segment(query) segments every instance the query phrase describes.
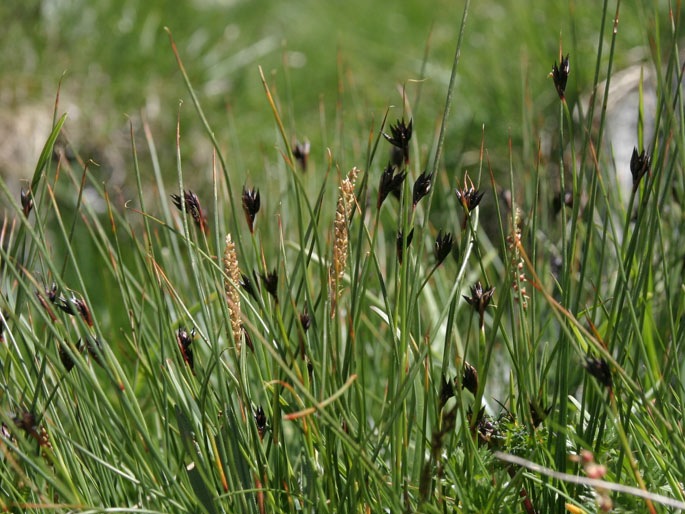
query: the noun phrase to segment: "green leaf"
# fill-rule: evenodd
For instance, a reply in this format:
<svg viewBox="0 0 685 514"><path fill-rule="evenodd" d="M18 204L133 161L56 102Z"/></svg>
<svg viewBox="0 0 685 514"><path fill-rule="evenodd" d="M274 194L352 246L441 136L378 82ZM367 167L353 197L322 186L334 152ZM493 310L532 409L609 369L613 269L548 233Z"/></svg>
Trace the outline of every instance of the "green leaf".
<svg viewBox="0 0 685 514"><path fill-rule="evenodd" d="M42 173L50 159L52 154L55 142L68 115L65 112L60 118L55 125L42 150L31 182L31 190L35 191L42 175Z"/></svg>

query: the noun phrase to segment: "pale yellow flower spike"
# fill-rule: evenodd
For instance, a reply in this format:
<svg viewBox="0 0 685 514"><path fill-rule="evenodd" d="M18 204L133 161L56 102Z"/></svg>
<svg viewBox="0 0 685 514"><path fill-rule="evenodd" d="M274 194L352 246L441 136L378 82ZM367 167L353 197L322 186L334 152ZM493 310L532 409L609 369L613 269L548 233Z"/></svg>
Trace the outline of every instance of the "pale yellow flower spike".
<svg viewBox="0 0 685 514"><path fill-rule="evenodd" d="M355 166L342 181L339 187L339 193L334 224L334 234L333 257L331 268L329 272L330 282L331 317L334 317L340 288L340 283L342 280L347 261L349 236L348 231L348 224L354 208L356 200L354 194L355 184L359 171Z"/></svg>
<svg viewBox="0 0 685 514"><path fill-rule="evenodd" d="M242 337L242 327L241 314L240 295L238 289L241 277L238 265L236 250L230 234L227 234L225 242L225 248L223 258L224 272L226 276L224 280L224 284L231 326L236 346L237 352L240 353Z"/></svg>

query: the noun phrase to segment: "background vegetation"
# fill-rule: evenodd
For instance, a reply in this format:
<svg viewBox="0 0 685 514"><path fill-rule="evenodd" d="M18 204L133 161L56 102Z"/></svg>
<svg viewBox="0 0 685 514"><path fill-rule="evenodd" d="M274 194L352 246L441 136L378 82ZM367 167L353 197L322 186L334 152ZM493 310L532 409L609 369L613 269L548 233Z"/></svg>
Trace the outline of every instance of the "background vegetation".
<svg viewBox="0 0 685 514"><path fill-rule="evenodd" d="M30 172L20 160L3 165L0 253L1 370L0 508L8 511L269 512L562 512L569 511L664 512L683 507L683 312L683 152L679 3L570 1L523 9L517 2L395 3L379 16L375 3L341 2L141 3L3 2L0 15L13 21L1 35L3 75L0 82L7 139L20 137L27 109L43 109L49 126ZM646 78L633 102L621 89L598 89L599 82L632 63L643 64ZM633 111L636 122L629 139L606 139L614 110ZM412 119L411 136L393 174L406 180L381 181L401 131ZM563 97L548 73L568 52L572 69ZM633 164L614 160L620 145L638 148ZM305 171L293 150L306 141L311 150ZM615 171L636 183L621 194ZM651 90L655 107L640 108Z"/></svg>

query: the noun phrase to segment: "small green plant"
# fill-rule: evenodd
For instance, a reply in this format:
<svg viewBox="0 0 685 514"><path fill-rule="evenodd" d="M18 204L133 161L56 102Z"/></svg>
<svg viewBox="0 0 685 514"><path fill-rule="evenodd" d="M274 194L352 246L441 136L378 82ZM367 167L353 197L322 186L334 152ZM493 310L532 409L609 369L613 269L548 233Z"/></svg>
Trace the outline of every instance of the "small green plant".
<svg viewBox="0 0 685 514"><path fill-rule="evenodd" d="M166 512L657 512L685 508L685 439L682 426L685 372L679 357L685 337L683 199L685 195L681 82L675 29L667 63L656 59L658 101L652 140L636 142L630 166L632 189L624 202L607 170L611 159L603 135L610 88L584 112L569 86L575 52L555 56L549 87L559 97L559 111L544 113L559 126L551 140L553 160L545 160L541 149L527 171L516 168L518 149L510 145L508 176L491 169L484 130L474 169L457 171L445 165L448 129L469 5L467 0L444 106L434 139L412 115L420 94L402 89L402 113L388 110L382 120L334 128L340 153L298 142L285 121L276 79L260 74L267 107L274 116L276 155L263 176L249 177L222 149L169 32L173 52L193 106L213 148L208 165L212 186L206 190L183 156L183 124L177 124L176 187L168 194L151 132L146 129L148 161L140 161L136 137L130 139L136 194L122 203L83 166L54 150L67 116L56 118L30 184L18 196L0 179L0 191L7 206L0 229L0 507L3 511ZM611 77L617 34L613 30L606 76ZM598 51L594 86L605 63Z"/></svg>

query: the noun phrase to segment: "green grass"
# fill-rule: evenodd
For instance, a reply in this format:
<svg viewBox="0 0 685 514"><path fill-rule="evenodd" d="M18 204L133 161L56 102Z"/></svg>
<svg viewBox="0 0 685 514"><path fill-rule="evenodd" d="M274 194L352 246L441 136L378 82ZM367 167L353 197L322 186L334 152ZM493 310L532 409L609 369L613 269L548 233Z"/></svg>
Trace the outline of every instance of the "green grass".
<svg viewBox="0 0 685 514"><path fill-rule="evenodd" d="M233 48L247 49L264 34L289 35L287 44L243 63L251 73L223 72L242 82L223 94L211 94L213 51L220 47L216 10L180 10L177 16L207 16L202 32L164 22L163 5L150 2L128 32L142 52L127 54L96 40L86 53L108 48L100 57L106 70L120 59L123 77L106 106L148 97L160 76L136 60L164 61L164 107L153 124L132 116L129 177L122 189L105 183L77 143L59 143L59 134L77 132L56 102L54 128L29 182L33 204L27 217L10 180L0 179L4 222L0 228L1 391L0 396L0 509L12 512L568 512L597 512L609 496L615 512L669 512L684 506L685 447L682 428L685 370L679 357L685 339L683 289L684 129L677 26L659 9L638 2L622 5L620 31L611 33L616 4L573 3L529 13L468 2L458 10L445 3L427 44L432 17L405 3L389 15L388 44L380 44L372 14L353 2L341 7L339 33L326 39L321 3L303 4L299 13L268 3L258 34L241 32ZM653 40L652 68L659 74L655 137L643 143L652 165L626 204L618 194L602 108L592 115L577 110L582 92L628 62L626 50ZM379 184L391 150L385 135L413 118L402 187L379 203ZM571 53L571 75L562 101L547 74L559 55L559 30L565 52ZM261 204L250 232L242 207L244 186L259 188ZM305 71L286 64L309 37L322 43L311 51ZM292 152L295 140L312 142L311 166L303 173ZM233 238L239 270L253 286L236 283L225 243L227 233ZM433 252L440 231L454 236L454 246L442 262ZM195 190L202 214L191 201L176 209L169 195ZM552 200L559 190L570 192L570 206L554 209ZM358 168L353 199L343 194L351 168ZM416 184L424 170L435 175L420 195ZM413 20L427 31L405 37ZM301 42L287 27L302 21ZM525 49L506 59L513 44ZM78 22L63 41L79 34Z"/></svg>

